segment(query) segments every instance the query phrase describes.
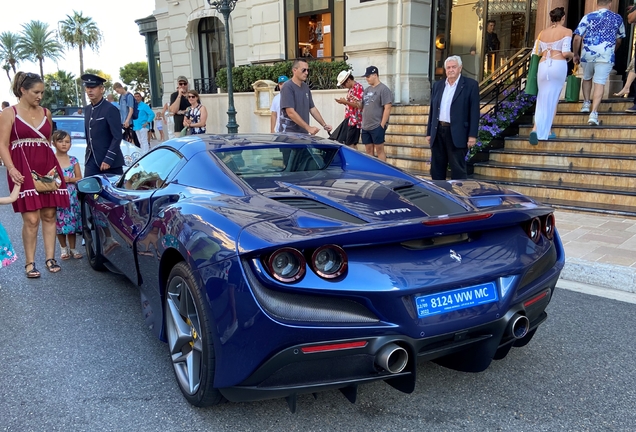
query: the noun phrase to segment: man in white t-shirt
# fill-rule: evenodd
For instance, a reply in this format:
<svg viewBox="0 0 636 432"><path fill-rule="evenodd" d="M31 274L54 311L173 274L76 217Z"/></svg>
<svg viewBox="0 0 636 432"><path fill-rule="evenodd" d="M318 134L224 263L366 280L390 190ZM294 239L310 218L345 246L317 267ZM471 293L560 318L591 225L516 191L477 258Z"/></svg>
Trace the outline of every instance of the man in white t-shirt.
<svg viewBox="0 0 636 432"><path fill-rule="evenodd" d="M270 109L271 113L270 133L279 133L280 131L279 127L280 109L280 92L285 82L289 80L289 77L282 75L284 76L279 76L277 80L279 92L274 98Z"/></svg>

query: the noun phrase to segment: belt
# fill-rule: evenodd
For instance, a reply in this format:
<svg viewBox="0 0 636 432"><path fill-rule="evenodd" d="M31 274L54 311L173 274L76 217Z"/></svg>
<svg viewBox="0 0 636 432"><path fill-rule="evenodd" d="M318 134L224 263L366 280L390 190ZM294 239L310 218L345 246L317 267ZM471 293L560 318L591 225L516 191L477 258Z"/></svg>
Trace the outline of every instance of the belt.
<svg viewBox="0 0 636 432"><path fill-rule="evenodd" d="M439 121L439 125L443 127L449 127L452 125L449 122Z"/></svg>

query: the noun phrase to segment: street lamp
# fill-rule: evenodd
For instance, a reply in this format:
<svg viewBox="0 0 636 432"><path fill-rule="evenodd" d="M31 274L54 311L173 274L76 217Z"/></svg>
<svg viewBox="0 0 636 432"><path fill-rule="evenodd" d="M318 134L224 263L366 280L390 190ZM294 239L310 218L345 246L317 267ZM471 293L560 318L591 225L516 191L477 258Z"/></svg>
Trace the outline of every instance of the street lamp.
<svg viewBox="0 0 636 432"><path fill-rule="evenodd" d="M58 91L60 90L60 86L56 81L52 81L50 86L52 91L53 91L55 103L52 106L53 109L57 109L58 107L59 100L58 95Z"/></svg>
<svg viewBox="0 0 636 432"><path fill-rule="evenodd" d="M233 134L238 133L238 129L239 125L236 122L236 111L234 106L232 76L231 53L230 43L229 20L230 13L234 10L237 0L216 0L218 1L207 0L210 5L223 15L225 23L226 49L227 67L228 102L228 122L227 127L228 133Z"/></svg>

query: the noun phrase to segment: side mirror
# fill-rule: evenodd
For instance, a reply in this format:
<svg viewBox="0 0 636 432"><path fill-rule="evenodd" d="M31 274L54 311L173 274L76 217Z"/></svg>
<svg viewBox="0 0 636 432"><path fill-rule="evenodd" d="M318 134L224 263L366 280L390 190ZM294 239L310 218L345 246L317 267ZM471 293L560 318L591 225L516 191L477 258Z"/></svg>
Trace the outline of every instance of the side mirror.
<svg viewBox="0 0 636 432"><path fill-rule="evenodd" d="M77 184L77 188L80 193L87 194L99 194L102 190L102 186L101 179L94 177L90 177L80 180Z"/></svg>

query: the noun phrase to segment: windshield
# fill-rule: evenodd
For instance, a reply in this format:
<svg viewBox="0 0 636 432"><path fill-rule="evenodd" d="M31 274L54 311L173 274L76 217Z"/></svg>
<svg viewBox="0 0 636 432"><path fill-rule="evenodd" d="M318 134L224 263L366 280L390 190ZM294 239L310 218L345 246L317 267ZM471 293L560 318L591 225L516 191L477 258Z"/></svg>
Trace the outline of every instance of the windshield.
<svg viewBox="0 0 636 432"><path fill-rule="evenodd" d="M332 167L340 168L339 149L334 147L307 146L297 147L286 145L278 147L264 147L235 150L213 151L217 156L231 171L238 175L256 175L270 173L316 171Z"/></svg>
<svg viewBox="0 0 636 432"><path fill-rule="evenodd" d="M78 117L77 119L59 118L53 118L57 130L62 130L68 132L72 139L86 139L85 130L84 117Z"/></svg>

